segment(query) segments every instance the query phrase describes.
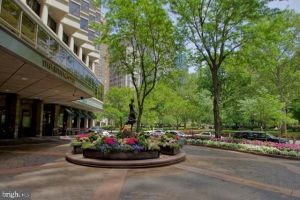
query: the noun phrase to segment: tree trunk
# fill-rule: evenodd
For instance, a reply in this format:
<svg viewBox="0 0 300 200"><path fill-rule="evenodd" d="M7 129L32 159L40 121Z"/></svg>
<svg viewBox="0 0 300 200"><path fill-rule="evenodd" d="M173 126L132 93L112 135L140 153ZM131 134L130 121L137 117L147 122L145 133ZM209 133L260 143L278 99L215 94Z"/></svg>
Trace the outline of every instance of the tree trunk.
<svg viewBox="0 0 300 200"><path fill-rule="evenodd" d="M282 120L280 129L281 135L288 133L287 132L287 125L286 120ZM288 109L284 108L283 112L286 117L287 115L287 110Z"/></svg>
<svg viewBox="0 0 300 200"><path fill-rule="evenodd" d="M143 112L143 106L139 106L138 108L138 112L137 123L136 121L137 125L136 130L137 133L140 132L141 128L141 120Z"/></svg>
<svg viewBox="0 0 300 200"><path fill-rule="evenodd" d="M213 93L213 104L214 122L215 136L216 138L220 138L221 132L221 125L220 108L220 89L221 91L220 85L221 87L220 81L218 75L218 68L219 67L216 66L212 67L212 75Z"/></svg>

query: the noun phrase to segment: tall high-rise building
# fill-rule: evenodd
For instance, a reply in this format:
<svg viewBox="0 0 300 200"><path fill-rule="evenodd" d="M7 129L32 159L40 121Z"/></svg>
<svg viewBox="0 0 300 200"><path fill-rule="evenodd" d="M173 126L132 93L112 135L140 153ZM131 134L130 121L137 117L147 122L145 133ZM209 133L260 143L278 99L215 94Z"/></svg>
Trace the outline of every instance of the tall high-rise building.
<svg viewBox="0 0 300 200"><path fill-rule="evenodd" d="M118 70L118 66L116 65L112 65L110 66L109 75L109 87L125 87L134 88L134 84L133 83L131 74L126 74L122 73ZM135 72L134 76L136 80L137 85L139 85L141 80L141 76L139 72Z"/></svg>
<svg viewBox="0 0 300 200"><path fill-rule="evenodd" d="M89 27L90 22L102 22L100 8L95 6L89 0L0 0L0 138L15 138L23 136L48 135L57 134L58 128L67 131L77 131L93 126L94 112L101 111L103 94L108 81L103 69L108 67L107 60L107 47L100 45L94 45L93 38L99 34Z"/></svg>

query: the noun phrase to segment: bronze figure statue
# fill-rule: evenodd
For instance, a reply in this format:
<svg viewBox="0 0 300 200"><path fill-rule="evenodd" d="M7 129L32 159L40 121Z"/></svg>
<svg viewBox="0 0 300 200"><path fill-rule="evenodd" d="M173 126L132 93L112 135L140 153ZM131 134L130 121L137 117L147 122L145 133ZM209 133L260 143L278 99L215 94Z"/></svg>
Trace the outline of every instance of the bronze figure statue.
<svg viewBox="0 0 300 200"><path fill-rule="evenodd" d="M137 112L134 104L134 99L131 99L131 103L129 105L130 110L127 123L125 124L130 124L131 126L131 131L132 133L132 128L134 123L136 123L136 116Z"/></svg>

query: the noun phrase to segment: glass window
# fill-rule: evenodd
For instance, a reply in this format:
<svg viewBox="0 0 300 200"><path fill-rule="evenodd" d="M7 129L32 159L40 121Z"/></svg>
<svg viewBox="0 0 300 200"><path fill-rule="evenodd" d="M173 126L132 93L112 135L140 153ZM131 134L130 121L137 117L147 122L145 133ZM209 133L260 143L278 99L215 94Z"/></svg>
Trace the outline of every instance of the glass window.
<svg viewBox="0 0 300 200"><path fill-rule="evenodd" d="M85 1L82 0L81 3L81 11L88 13L89 13L89 3Z"/></svg>
<svg viewBox="0 0 300 200"><path fill-rule="evenodd" d="M89 21L91 22L95 22L96 18L94 15L89 15Z"/></svg>
<svg viewBox="0 0 300 200"><path fill-rule="evenodd" d="M36 28L37 26L35 22L33 22L33 21L28 15L24 13L22 17L22 29L21 27L22 36L25 36L25 39L27 39L31 42L35 43L36 33Z"/></svg>
<svg viewBox="0 0 300 200"><path fill-rule="evenodd" d="M94 32L89 30L88 33L88 39L90 40L94 40L95 33Z"/></svg>
<svg viewBox="0 0 300 200"><path fill-rule="evenodd" d="M67 54L66 50L62 47L60 47L58 59L60 65L64 66L65 69L67 65Z"/></svg>
<svg viewBox="0 0 300 200"><path fill-rule="evenodd" d="M48 24L47 24L53 31L54 32L56 33L56 23L54 19L50 16L48 16Z"/></svg>
<svg viewBox="0 0 300 200"><path fill-rule="evenodd" d="M56 61L59 61L59 47L58 43L54 39L50 37L49 42L49 56Z"/></svg>
<svg viewBox="0 0 300 200"><path fill-rule="evenodd" d="M69 4L69 13L75 16L80 17L80 5L72 1L70 1Z"/></svg>
<svg viewBox="0 0 300 200"><path fill-rule="evenodd" d="M27 5L39 16L40 12L40 3L36 0L26 0Z"/></svg>
<svg viewBox="0 0 300 200"><path fill-rule="evenodd" d="M18 29L20 18L21 10L13 1L9 0L2 0L2 4L0 16L3 19L15 29Z"/></svg>
<svg viewBox="0 0 300 200"><path fill-rule="evenodd" d="M88 20L84 18L80 18L80 28L87 31L88 29Z"/></svg>
<svg viewBox="0 0 300 200"><path fill-rule="evenodd" d="M69 37L66 33L63 33L63 42L68 45Z"/></svg>
<svg viewBox="0 0 300 200"><path fill-rule="evenodd" d="M86 62L86 55L84 53L82 56L82 60L85 64Z"/></svg>
<svg viewBox="0 0 300 200"><path fill-rule="evenodd" d="M100 22L101 15L99 14L101 13L96 13L96 21L99 22Z"/></svg>
<svg viewBox="0 0 300 200"><path fill-rule="evenodd" d="M72 72L73 74L72 70L73 71L74 62L74 58L69 54L67 54L67 65L68 71Z"/></svg>
<svg viewBox="0 0 300 200"><path fill-rule="evenodd" d="M39 27L38 31L37 46L38 48L46 53L48 53L48 43L49 37L47 33L43 30L40 28Z"/></svg>
<svg viewBox="0 0 300 200"><path fill-rule="evenodd" d="M78 46L74 44L74 48L73 51L77 56L78 52Z"/></svg>

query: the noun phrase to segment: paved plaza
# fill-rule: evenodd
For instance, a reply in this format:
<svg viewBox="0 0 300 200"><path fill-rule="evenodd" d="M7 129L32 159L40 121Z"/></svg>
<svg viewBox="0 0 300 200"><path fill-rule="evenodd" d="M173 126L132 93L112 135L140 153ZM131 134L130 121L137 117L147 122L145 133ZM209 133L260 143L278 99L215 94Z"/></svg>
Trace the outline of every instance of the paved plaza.
<svg viewBox="0 0 300 200"><path fill-rule="evenodd" d="M300 199L300 162L291 160L279 159L202 147L190 146L184 146L187 157L185 161L171 166L145 169L112 169L85 167L72 164L65 161L65 153L71 151L67 141L55 140L44 143L4 146L0 147L0 191L7 190L23 190L30 191L33 200L59 199L72 200L91 199L112 200L117 199L130 200L145 199L154 200L179 199L190 200L194 199L213 200L269 200L287 200Z"/></svg>

